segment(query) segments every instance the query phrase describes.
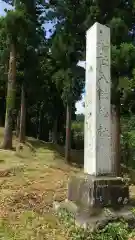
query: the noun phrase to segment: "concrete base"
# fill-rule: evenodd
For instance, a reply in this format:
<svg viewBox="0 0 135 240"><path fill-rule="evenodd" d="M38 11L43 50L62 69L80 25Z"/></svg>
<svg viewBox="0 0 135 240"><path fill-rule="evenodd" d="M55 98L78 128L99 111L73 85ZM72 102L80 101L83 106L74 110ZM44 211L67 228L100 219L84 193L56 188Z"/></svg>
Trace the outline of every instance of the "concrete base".
<svg viewBox="0 0 135 240"><path fill-rule="evenodd" d="M122 178L114 177L109 177L105 176L97 177L91 176L87 174L81 174L83 175L74 176L70 178L68 185L68 194L67 199L70 201L74 203L78 206L79 211L83 212L84 211L89 213L89 215L94 215L102 209L102 208L107 207L114 209L119 209L128 204L129 202L129 188L123 180Z"/></svg>
<svg viewBox="0 0 135 240"><path fill-rule="evenodd" d="M80 175L71 177L69 181L68 188L68 194L66 202L56 203L55 201L54 206L55 210L62 208L66 209L74 215L76 224L78 224L84 227L90 227L93 229L103 227L110 221L115 221L121 218L123 218L127 221L135 222L135 218L132 212L132 206L129 206L129 188L123 180L122 178L114 177L104 177L106 176L96 177L85 174Z"/></svg>

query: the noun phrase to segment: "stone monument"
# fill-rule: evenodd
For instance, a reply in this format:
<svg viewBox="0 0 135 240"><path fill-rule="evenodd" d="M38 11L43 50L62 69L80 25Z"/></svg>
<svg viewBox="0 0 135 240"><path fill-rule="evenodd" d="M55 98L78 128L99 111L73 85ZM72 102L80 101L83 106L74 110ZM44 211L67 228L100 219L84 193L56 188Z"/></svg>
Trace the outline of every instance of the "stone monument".
<svg viewBox="0 0 135 240"><path fill-rule="evenodd" d="M111 155L111 115L110 92L110 87L111 83L110 78L110 30L109 28L98 23L96 23L87 31L86 40L86 84L85 115L85 121L84 144L84 172L94 176L106 174L112 176Z"/></svg>
<svg viewBox="0 0 135 240"><path fill-rule="evenodd" d="M111 97L110 62L110 29L107 27L96 22L87 32L86 37L86 62L85 66L86 72L86 82L85 111L84 156L84 173L71 177L69 181L67 203L76 206L76 218L81 219L82 223L86 221L86 215L89 220L94 215L97 222L101 215L103 219L103 208L113 209L113 213L118 213L118 209L123 209L123 206L129 202L129 189L122 178L116 176L112 160L111 153L111 105L110 101Z"/></svg>

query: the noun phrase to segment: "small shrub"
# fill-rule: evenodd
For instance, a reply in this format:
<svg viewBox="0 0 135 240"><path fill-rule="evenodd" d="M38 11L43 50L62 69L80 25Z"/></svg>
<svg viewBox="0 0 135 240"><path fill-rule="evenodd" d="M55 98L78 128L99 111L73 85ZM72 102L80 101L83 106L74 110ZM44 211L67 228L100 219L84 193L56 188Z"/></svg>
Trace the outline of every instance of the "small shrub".
<svg viewBox="0 0 135 240"><path fill-rule="evenodd" d="M73 215L63 209L59 211L58 216L60 220L61 223L64 224L65 227L67 232L68 232L69 237L74 240L127 240L132 237L135 236L135 233L130 231L128 227L128 224L122 221L121 222L117 222L109 223L106 227L101 230L97 230L93 232L92 232L90 228L85 228L75 225L75 223Z"/></svg>

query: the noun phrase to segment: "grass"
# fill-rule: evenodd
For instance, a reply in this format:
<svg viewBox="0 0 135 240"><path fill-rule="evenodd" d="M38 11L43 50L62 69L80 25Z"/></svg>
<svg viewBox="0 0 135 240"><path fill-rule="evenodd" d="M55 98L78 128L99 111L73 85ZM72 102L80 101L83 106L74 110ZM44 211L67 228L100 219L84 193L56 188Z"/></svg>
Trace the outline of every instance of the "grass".
<svg viewBox="0 0 135 240"><path fill-rule="evenodd" d="M45 143L32 138L28 138L26 144L21 146L18 143L16 138L14 138L14 146L17 151L10 151L0 150L0 239L7 240L42 240L46 239L53 240L67 240L74 239L69 236L69 231L64 226L53 211L53 200L63 201L66 197L67 191L67 179L73 174L75 174L83 170L75 165L71 166L64 164L63 151L60 147ZM79 156L73 151L72 156L73 160L80 159L81 154L79 151ZM135 187L131 186L131 195L135 198ZM0 141L2 141L3 135L3 129L0 128Z"/></svg>
<svg viewBox="0 0 135 240"><path fill-rule="evenodd" d="M55 200L63 200L66 198L67 186L67 181L69 176L81 170L74 166L66 165L62 156L56 150L53 145L41 142L31 138L28 139L27 144L22 146L18 145L17 141L14 137L14 147L16 147L16 151L8 151L0 150L0 239L8 240L11 239L23 240L27 239L38 240L47 239L54 240L52 239L59 240L70 239L52 209L54 199ZM0 141L3 136L3 129L0 129Z"/></svg>

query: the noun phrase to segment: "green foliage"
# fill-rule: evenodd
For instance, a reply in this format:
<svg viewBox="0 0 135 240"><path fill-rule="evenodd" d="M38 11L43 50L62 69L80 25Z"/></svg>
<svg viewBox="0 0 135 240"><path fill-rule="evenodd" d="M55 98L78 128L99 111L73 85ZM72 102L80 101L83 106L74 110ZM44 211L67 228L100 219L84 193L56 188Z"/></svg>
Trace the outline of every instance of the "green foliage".
<svg viewBox="0 0 135 240"><path fill-rule="evenodd" d="M76 240L116 240L114 239L121 240L128 240L129 238L129 236L134 236L134 230L133 232L130 228L129 230L128 224L122 221L119 222L109 223L101 230L97 230L91 231L90 227L85 229L85 228L77 226L75 223L73 215L68 212L64 209L58 212L58 217L59 215L60 220L65 227L68 232L71 239Z"/></svg>
<svg viewBox="0 0 135 240"><path fill-rule="evenodd" d="M125 42L125 43L120 44L120 46L116 46L118 47L112 45L112 66L111 70L112 76L112 103L117 105L117 102L118 104L120 100L123 104L123 98L127 97L132 90L134 85L134 74L133 76L134 70L135 52L135 48L133 44L131 42L130 44ZM119 93L121 93L121 99L120 99Z"/></svg>
<svg viewBox="0 0 135 240"><path fill-rule="evenodd" d="M135 117L134 115L130 117L122 117L121 122L121 127L122 133L121 138L121 142L122 158L122 162L128 167L130 167L135 168L135 136L135 124L134 126L135 121Z"/></svg>
<svg viewBox="0 0 135 240"><path fill-rule="evenodd" d="M72 148L76 149L77 150L83 150L84 148L84 131L79 128L83 128L78 124L73 126L72 127Z"/></svg>
<svg viewBox="0 0 135 240"><path fill-rule="evenodd" d="M111 30L112 56L111 76L112 82L112 103L118 106L125 96L129 95L134 84L134 77L133 72L135 59L134 32L132 29L134 20L134 1L106 1L89 1L85 0L77 1L73 4L71 0L62 2L58 0L54 1L50 1L48 4L50 8L48 16L52 20L57 19L56 24L56 30L52 38L52 54L56 61L58 68L54 76L57 86L62 88L62 98L66 101L68 96L73 98L74 94L79 97L82 92L84 81L84 75L82 76L76 81L77 78L74 76L72 64L76 64L78 60L85 56L85 31L96 21L109 26ZM78 89L76 87L78 82L81 83Z"/></svg>
<svg viewBox="0 0 135 240"><path fill-rule="evenodd" d="M102 1L82 0L76 1L66 0L60 1L58 0L46 1L44 5L42 1L26 1L22 0L10 1L5 1L15 5L15 10L7 12L6 18L1 18L0 25L1 26L0 33L0 60L1 86L5 87L7 76L7 67L9 50L8 48L11 37L17 39L17 99L16 104L18 109L20 98L20 88L23 80L25 82L25 86L27 101L27 112L29 121L34 120L34 129L36 129L39 121L39 115L41 115L42 125L47 120L51 129L56 116L60 126L64 127L65 115L65 106L68 101L72 101L72 110L74 112L75 102L80 99L84 88L85 75L84 70L76 66L77 61L85 58L85 34L87 29L96 21L109 26L111 30L111 65L112 93L112 103L116 105L121 105L122 113L127 113L135 111L134 96L135 82L134 65L135 59L134 32L132 29L135 21L134 16L135 6L133 1L117 1L111 0L108 2L104 0ZM49 22L55 23L54 31L50 39L45 39L42 24ZM83 133L80 134L78 126L74 126L74 136L80 147L80 141L83 141Z"/></svg>
<svg viewBox="0 0 135 240"><path fill-rule="evenodd" d="M111 29L111 40L113 45L120 45L122 41L123 42L127 42L125 41L128 40L128 31L129 31L128 27L125 22L124 20L126 19L122 19L118 17L113 17L109 23L109 25Z"/></svg>
<svg viewBox="0 0 135 240"><path fill-rule="evenodd" d="M80 122L82 121L79 122L75 121L73 122L72 123L72 129L76 131L77 132L83 132L84 130L84 121Z"/></svg>

